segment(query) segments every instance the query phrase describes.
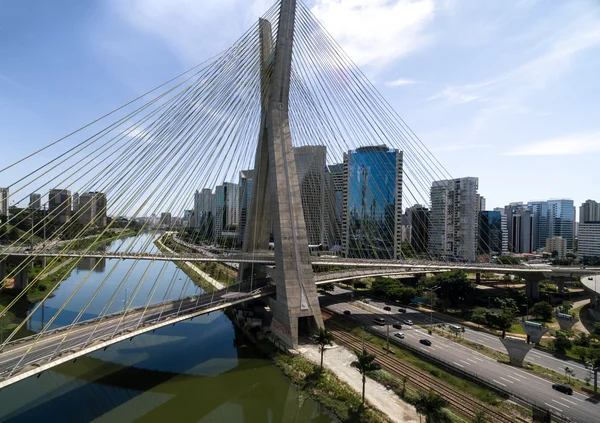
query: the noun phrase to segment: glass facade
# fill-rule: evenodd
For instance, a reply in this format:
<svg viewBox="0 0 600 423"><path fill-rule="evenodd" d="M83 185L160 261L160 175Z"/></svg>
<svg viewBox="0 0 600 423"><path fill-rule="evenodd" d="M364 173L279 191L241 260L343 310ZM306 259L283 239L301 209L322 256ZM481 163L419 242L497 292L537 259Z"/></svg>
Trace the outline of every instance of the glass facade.
<svg viewBox="0 0 600 423"><path fill-rule="evenodd" d="M479 223L478 227L479 231L478 242L478 253L481 254L502 254L502 214L498 211L481 211L479 214Z"/></svg>
<svg viewBox="0 0 600 423"><path fill-rule="evenodd" d="M572 250L573 248L574 231L575 213L575 209L573 200L560 199L558 200L548 200L549 226L548 232L549 230L548 238L559 237L566 239L567 243L567 250Z"/></svg>
<svg viewBox="0 0 600 423"><path fill-rule="evenodd" d="M344 198L344 234L343 247L347 256L352 257L364 257L386 259L392 259L399 258L400 222L402 211L401 203L402 193L402 153L397 150L391 150L384 146L366 147L360 148L345 155L345 175L347 179Z"/></svg>

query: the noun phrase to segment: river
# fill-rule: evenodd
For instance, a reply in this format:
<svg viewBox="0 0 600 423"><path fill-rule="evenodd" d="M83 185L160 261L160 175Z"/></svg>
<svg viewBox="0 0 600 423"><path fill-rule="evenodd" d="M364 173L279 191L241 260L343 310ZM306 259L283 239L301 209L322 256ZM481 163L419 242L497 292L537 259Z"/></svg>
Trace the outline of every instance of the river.
<svg viewBox="0 0 600 423"><path fill-rule="evenodd" d="M301 395L286 377L267 359L261 356L239 333L228 318L220 311L172 326L165 327L120 343L44 372L40 376L27 379L0 391L0 422L26 422L37 421L60 422L243 422L248 423L271 422L336 422L335 417L317 403ZM150 296L153 302L193 295L203 292L173 264L109 260L99 263L88 260L79 265L46 302L45 306L37 310L29 326L30 330L38 331L55 316L51 328L70 324L91 296L96 295L81 319L87 319L99 315L110 301L109 313L129 306L143 305ZM130 246L135 251L155 251L153 234L143 234L135 238L128 238L112 242L107 248L114 251L123 251ZM57 315L59 308L71 296L67 306ZM85 283L78 287L87 276Z"/></svg>

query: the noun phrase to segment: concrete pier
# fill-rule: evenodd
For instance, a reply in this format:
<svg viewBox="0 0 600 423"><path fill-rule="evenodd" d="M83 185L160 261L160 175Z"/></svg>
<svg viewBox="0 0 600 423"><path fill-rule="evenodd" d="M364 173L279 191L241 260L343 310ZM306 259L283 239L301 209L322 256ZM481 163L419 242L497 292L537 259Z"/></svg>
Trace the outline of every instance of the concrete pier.
<svg viewBox="0 0 600 423"><path fill-rule="evenodd" d="M540 300L540 285L539 281L535 280L526 280L526 295L529 301L536 302Z"/></svg>
<svg viewBox="0 0 600 423"><path fill-rule="evenodd" d="M521 323L521 325L528 337L528 342L536 344L540 342L544 334L546 334L549 330L549 328L539 323L535 322L526 321Z"/></svg>
<svg viewBox="0 0 600 423"><path fill-rule="evenodd" d="M525 358L528 352L533 348L534 348L534 344L528 343L522 339L509 337L501 338L500 339L502 343L505 347L509 356L510 364L519 367L523 367Z"/></svg>
<svg viewBox="0 0 600 423"><path fill-rule="evenodd" d="M27 288L28 284L28 276L29 270L28 266L24 266L22 270L15 276L14 283L14 289L21 291Z"/></svg>
<svg viewBox="0 0 600 423"><path fill-rule="evenodd" d="M558 313L556 313L556 318L561 330L568 330L572 328L579 320L579 319L575 317L568 314Z"/></svg>

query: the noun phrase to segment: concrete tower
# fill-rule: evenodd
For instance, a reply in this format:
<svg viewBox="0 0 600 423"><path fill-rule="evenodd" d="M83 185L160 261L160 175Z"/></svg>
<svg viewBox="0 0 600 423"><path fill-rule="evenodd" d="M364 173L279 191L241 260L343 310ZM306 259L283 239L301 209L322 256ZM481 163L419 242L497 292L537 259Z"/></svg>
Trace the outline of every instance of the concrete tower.
<svg viewBox="0 0 600 423"><path fill-rule="evenodd" d="M249 253L268 249L270 231L272 226L275 251L275 269L267 269L263 266L241 266L240 278L246 280L268 274L276 283L276 298L269 301L273 316L270 330L289 348L296 348L298 344L298 334L300 326L310 330L323 325L309 254L308 241L289 123L288 106L296 0L282 0L276 45L273 44L271 24L261 18L259 27L261 42L262 117L255 161L254 176L242 251Z"/></svg>

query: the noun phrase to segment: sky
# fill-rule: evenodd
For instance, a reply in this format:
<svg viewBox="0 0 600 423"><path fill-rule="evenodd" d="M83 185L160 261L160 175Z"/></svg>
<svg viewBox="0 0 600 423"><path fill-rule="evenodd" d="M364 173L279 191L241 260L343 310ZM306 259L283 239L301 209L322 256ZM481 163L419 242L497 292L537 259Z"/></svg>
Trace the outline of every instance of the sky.
<svg viewBox="0 0 600 423"><path fill-rule="evenodd" d="M588 198L600 200L600 189L594 184L600 157L600 0L514 0L509 2L458 0L309 0L305 3L453 177L478 176L480 193L486 197L488 209L517 201L523 202L553 198L571 198L579 205ZM269 0L0 0L0 169L229 47L273 4ZM19 176L14 168L0 175L0 187ZM44 154L27 166L44 161Z"/></svg>

